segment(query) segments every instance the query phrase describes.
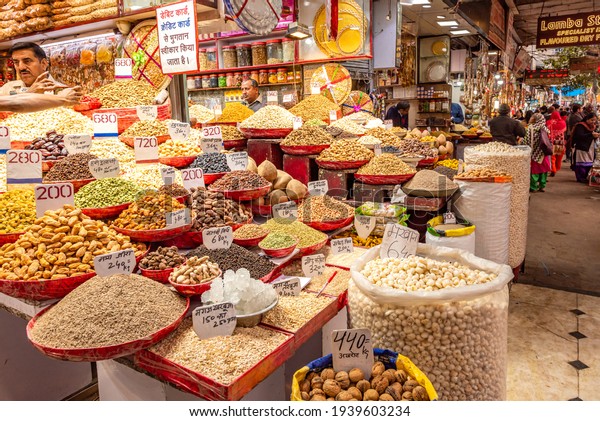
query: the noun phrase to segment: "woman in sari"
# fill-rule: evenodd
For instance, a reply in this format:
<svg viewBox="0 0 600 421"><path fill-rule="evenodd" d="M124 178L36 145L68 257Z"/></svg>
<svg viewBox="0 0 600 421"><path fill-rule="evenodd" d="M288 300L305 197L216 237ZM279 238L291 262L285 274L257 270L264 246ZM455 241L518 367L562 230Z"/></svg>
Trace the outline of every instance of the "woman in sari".
<svg viewBox="0 0 600 421"><path fill-rule="evenodd" d="M531 162L530 192L535 192L537 191L544 192L546 186L548 173L551 169L550 155L546 155L542 147L543 140L548 140L549 136L549 131L546 126L546 121L544 116L539 113L535 113L531 118L526 134L524 143L532 148Z"/></svg>
<svg viewBox="0 0 600 421"><path fill-rule="evenodd" d="M597 118L595 114L589 113L584 117L582 121L576 124L573 129L572 138L573 148L572 167L575 171L577 182L587 183L587 178L594 160L595 145L595 141L600 135L599 133L595 132L597 125Z"/></svg>
<svg viewBox="0 0 600 421"><path fill-rule="evenodd" d="M545 123L549 131L550 139L553 145L553 154L551 157L551 176L554 176L561 169L562 161L565 151L565 134L567 126L565 122L561 117L559 111L554 111L551 115L549 120Z"/></svg>

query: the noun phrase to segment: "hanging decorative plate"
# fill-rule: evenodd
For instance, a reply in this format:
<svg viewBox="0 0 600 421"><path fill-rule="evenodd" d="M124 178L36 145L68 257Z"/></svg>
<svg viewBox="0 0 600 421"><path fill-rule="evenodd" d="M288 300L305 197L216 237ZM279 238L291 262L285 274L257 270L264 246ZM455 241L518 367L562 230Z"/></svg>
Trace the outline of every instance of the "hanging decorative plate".
<svg viewBox="0 0 600 421"><path fill-rule="evenodd" d="M445 80L447 75L446 66L442 61L435 61L429 65L426 71L426 78L428 82L437 82Z"/></svg>
<svg viewBox="0 0 600 421"><path fill-rule="evenodd" d="M357 3L352 0L340 0L338 8L339 28L337 38L331 39L327 27L327 14L325 5L321 6L315 15L313 22L314 31L313 33L315 41L320 50L328 56L333 57L351 56L359 54L363 48L366 37L367 21L362 9Z"/></svg>
<svg viewBox="0 0 600 421"><path fill-rule="evenodd" d="M268 35L278 25L282 11L282 0L224 0L226 11L230 18L234 20L242 30L253 34L262 35Z"/></svg>
<svg viewBox="0 0 600 421"><path fill-rule="evenodd" d="M342 109L343 115L347 115L362 111L372 113L374 109L373 103L367 93L360 91L352 91L349 96L346 100L342 105Z"/></svg>
<svg viewBox="0 0 600 421"><path fill-rule="evenodd" d="M158 30L156 20L147 20L136 25L127 37L124 43L121 57L131 58L133 62L132 73L133 78L137 80L143 80L147 82L158 90L161 90L167 87L171 80L171 76L162 73L162 68L160 64L160 55L158 41Z"/></svg>
<svg viewBox="0 0 600 421"><path fill-rule="evenodd" d="M446 42L442 41L436 41L432 44L431 49L433 54L437 56L446 55L447 55L448 51L447 45Z"/></svg>
<svg viewBox="0 0 600 421"><path fill-rule="evenodd" d="M352 80L348 71L343 65L330 63L321 66L315 70L311 78L311 84L315 83L319 84L322 94L335 103L339 105L344 103L350 94L352 87Z"/></svg>

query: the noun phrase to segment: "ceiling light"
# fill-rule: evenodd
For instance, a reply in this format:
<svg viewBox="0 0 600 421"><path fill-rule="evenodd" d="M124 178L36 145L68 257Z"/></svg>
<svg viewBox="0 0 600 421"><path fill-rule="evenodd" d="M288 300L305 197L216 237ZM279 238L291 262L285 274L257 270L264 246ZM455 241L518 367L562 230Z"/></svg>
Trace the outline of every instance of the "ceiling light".
<svg viewBox="0 0 600 421"><path fill-rule="evenodd" d="M311 37L311 34L307 26L297 22L293 22L289 24L285 37L289 38L302 40Z"/></svg>
<svg viewBox="0 0 600 421"><path fill-rule="evenodd" d="M457 26L458 24L458 22L454 20L450 20L446 21L439 21L436 23L440 26L444 27L453 26Z"/></svg>
<svg viewBox="0 0 600 421"><path fill-rule="evenodd" d="M456 35L464 35L469 34L471 33L467 30L453 30L455 31L450 31L451 34Z"/></svg>
<svg viewBox="0 0 600 421"><path fill-rule="evenodd" d="M503 85L505 83L501 80L500 80L496 83L499 85Z"/></svg>
<svg viewBox="0 0 600 421"><path fill-rule="evenodd" d="M412 0L412 4L415 5L430 5L431 1L432 0Z"/></svg>
<svg viewBox="0 0 600 421"><path fill-rule="evenodd" d="M488 55L496 55L499 53L496 51L492 51L488 52Z"/></svg>
<svg viewBox="0 0 600 421"><path fill-rule="evenodd" d="M458 26L452 26L451 29L458 29Z"/></svg>
<svg viewBox="0 0 600 421"><path fill-rule="evenodd" d="M430 8L433 6L429 5L424 5L421 7L426 8Z"/></svg>
<svg viewBox="0 0 600 421"><path fill-rule="evenodd" d="M445 16L439 15L435 17L438 19L445 19Z"/></svg>
<svg viewBox="0 0 600 421"><path fill-rule="evenodd" d="M398 3L400 3L400 5L407 6L412 6L413 4L412 0L402 0Z"/></svg>

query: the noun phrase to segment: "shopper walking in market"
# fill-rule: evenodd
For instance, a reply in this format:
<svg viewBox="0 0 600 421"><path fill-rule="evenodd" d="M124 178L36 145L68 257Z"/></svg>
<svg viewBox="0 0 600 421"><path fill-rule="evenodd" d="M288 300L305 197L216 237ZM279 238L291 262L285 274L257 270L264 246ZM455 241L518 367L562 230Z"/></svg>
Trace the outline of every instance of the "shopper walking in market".
<svg viewBox="0 0 600 421"><path fill-rule="evenodd" d="M549 133L550 139L553 145L553 153L551 157L551 171L550 176L554 177L557 172L561 169L563 157L565 153L565 143L566 123L561 117L559 111L554 111L549 119L546 123Z"/></svg>
<svg viewBox="0 0 600 421"><path fill-rule="evenodd" d="M519 121L514 119L509 116L510 108L507 104L501 104L498 110L500 115L489 121L490 131L494 141L506 143L512 145L517 145L517 141L519 137L525 137L525 129Z"/></svg>
<svg viewBox="0 0 600 421"><path fill-rule="evenodd" d="M530 120L524 143L532 148L531 162L530 192L535 192L537 191L544 192L547 181L548 173L551 169L551 163L550 156L553 150L545 150L544 145L550 145L549 131L547 127L544 115L540 113L535 113Z"/></svg>
<svg viewBox="0 0 600 421"><path fill-rule="evenodd" d="M581 122L577 123L573 129L572 137L573 151L571 167L575 172L577 182L587 183L588 174L593 165L596 139L600 138L600 134L595 131L597 127L597 116L591 112L585 116Z"/></svg>
<svg viewBox="0 0 600 421"><path fill-rule="evenodd" d="M572 146L572 133L574 128L576 124L582 121L583 117L581 104L574 103L571 108L571 113L568 118L567 124L566 145L566 154L567 160L571 160Z"/></svg>

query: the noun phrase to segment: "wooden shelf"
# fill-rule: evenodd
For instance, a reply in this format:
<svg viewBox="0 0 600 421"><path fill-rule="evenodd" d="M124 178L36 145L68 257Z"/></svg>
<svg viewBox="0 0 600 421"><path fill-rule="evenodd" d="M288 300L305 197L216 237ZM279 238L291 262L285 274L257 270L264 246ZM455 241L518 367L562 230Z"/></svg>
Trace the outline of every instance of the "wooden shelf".
<svg viewBox="0 0 600 421"><path fill-rule="evenodd" d="M226 90L241 90L241 87L219 87L215 88L200 88L188 89L188 92L211 91ZM259 85L258 88L268 87L287 86L297 84L301 84L301 82L288 82L284 83L272 84L267 84Z"/></svg>
<svg viewBox="0 0 600 421"><path fill-rule="evenodd" d="M285 63L267 65L251 66L241 67L222 69L217 69L197 72L188 74L188 76L192 76L212 74L232 73L237 72L249 72L253 70L261 70L292 67L300 66L299 62L291 62Z"/></svg>

